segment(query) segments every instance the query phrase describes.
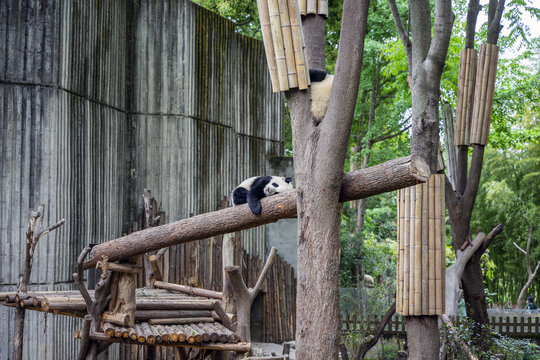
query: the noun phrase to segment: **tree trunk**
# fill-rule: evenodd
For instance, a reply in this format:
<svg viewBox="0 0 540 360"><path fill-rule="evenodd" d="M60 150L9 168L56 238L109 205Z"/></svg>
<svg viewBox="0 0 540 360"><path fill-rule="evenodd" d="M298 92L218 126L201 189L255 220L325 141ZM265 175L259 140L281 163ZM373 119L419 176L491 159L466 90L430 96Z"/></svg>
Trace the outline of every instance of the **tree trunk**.
<svg viewBox="0 0 540 360"><path fill-rule="evenodd" d="M298 258L296 359L337 359L339 351L339 334L340 324L338 276L341 221L340 189L343 176L343 169L358 90L369 1L345 0L343 7L342 28L335 76L327 113L320 123L315 122L311 114L309 92L293 90L287 93L292 122L295 175L296 184L298 188L297 206L298 210ZM321 17L311 15L304 18L303 24L308 48L308 62L311 68L324 68L325 48L324 24Z"/></svg>
<svg viewBox="0 0 540 360"><path fill-rule="evenodd" d="M438 320L438 316L411 316L406 319L407 327L407 341L409 352L409 359L420 360L431 360L439 358L439 347L440 341L439 337Z"/></svg>

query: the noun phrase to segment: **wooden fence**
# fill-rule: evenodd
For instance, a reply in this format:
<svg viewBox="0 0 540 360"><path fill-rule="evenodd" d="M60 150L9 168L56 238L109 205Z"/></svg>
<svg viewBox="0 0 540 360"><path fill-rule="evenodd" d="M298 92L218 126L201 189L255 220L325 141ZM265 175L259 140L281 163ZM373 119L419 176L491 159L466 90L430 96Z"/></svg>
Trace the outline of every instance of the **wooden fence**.
<svg viewBox="0 0 540 360"><path fill-rule="evenodd" d="M500 334L517 338L540 338L540 317L530 317L490 316L490 324L492 329ZM381 320L382 316L376 316L360 317L347 315L343 320L342 333L372 333ZM406 336L406 325L402 316L394 315L385 327L384 336ZM456 324L461 323L465 318L459 317Z"/></svg>

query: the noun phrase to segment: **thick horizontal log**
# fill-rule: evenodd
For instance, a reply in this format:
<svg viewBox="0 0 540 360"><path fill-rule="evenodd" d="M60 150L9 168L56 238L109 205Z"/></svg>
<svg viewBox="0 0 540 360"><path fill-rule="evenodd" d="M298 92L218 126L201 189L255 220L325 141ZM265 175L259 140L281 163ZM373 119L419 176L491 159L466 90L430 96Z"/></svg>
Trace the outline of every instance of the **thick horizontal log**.
<svg viewBox="0 0 540 360"><path fill-rule="evenodd" d="M192 318L162 318L150 319L148 320L148 324L153 325L172 325L187 324L203 322L212 322L215 320L211 317L196 317Z"/></svg>
<svg viewBox="0 0 540 360"><path fill-rule="evenodd" d="M223 295L222 292L220 292L209 290L182 285L178 284L174 284L160 281L154 281L154 287L158 288L181 292L191 295L207 297L213 298L221 300Z"/></svg>
<svg viewBox="0 0 540 360"><path fill-rule="evenodd" d="M146 229L94 246L90 254L90 259L84 262L83 269L93 268L103 255L108 256L109 261L115 261L140 255L166 247L247 229L273 222L283 218L291 218L296 217L296 206L297 190L262 199L262 212L258 215L254 215L247 204L224 209L195 216L171 223ZM422 158L413 155L389 161L382 164L345 174L343 180L340 201L347 201L360 199L426 182L430 174L429 167Z"/></svg>
<svg viewBox="0 0 540 360"><path fill-rule="evenodd" d="M177 318L211 317L212 317L212 312L209 310L135 310L135 321L146 321L150 319Z"/></svg>
<svg viewBox="0 0 540 360"><path fill-rule="evenodd" d="M98 261L96 266L99 270L103 270L104 267L106 267L108 271L112 271L126 273L141 273L142 271L142 267L140 266L128 264L120 264L112 262L108 262L105 266L105 263L101 261Z"/></svg>

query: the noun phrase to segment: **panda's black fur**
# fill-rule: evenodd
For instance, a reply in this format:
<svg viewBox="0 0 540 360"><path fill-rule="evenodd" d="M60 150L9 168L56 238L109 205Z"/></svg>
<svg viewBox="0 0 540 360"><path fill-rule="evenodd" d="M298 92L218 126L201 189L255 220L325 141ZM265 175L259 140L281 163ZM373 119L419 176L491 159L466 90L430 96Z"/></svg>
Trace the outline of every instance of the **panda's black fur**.
<svg viewBox="0 0 540 360"><path fill-rule="evenodd" d="M293 190L291 177L263 176L259 177L252 177L245 180L237 187L233 191L231 197L233 205L239 205L247 203L253 213L257 215L261 213L262 209L260 201L262 198L287 191Z"/></svg>
<svg viewBox="0 0 540 360"><path fill-rule="evenodd" d="M326 112L333 84L333 80L334 76L328 72L323 70L310 69L309 71L311 83L311 111L316 121L318 122L323 119Z"/></svg>

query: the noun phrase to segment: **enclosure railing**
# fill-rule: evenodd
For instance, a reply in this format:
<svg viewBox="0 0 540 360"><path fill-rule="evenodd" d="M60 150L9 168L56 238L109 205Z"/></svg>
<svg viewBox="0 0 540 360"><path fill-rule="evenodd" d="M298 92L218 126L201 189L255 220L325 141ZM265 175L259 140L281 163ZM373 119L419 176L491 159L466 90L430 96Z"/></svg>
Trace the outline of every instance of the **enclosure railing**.
<svg viewBox="0 0 540 360"><path fill-rule="evenodd" d="M540 316L490 316L490 324L493 330L503 335L518 338L540 338ZM365 333L366 335L372 333L378 325L382 317L377 315L372 315L365 317L347 314L343 318L342 333ZM398 315L394 315L386 326L383 335L386 336L406 336L406 325L402 316ZM458 317L457 324L461 323L466 319L463 317Z"/></svg>

